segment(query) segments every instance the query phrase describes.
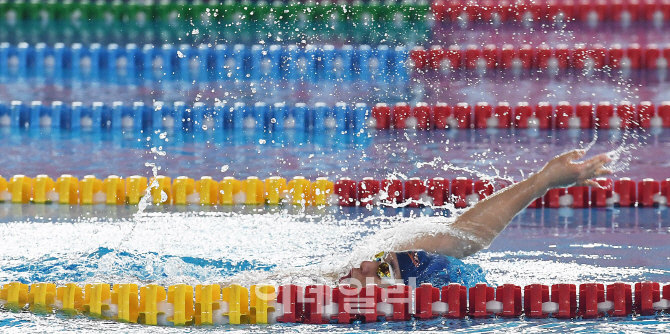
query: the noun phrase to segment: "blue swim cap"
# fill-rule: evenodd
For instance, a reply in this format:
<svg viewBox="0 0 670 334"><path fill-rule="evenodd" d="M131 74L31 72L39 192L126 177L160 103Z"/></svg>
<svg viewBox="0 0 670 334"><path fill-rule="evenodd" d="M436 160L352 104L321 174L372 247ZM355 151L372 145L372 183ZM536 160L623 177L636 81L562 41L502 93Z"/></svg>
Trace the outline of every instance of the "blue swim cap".
<svg viewBox="0 0 670 334"><path fill-rule="evenodd" d="M408 251L406 252L397 252L396 254L402 279L406 285L410 285L416 287L423 283L430 283L434 286L443 286L452 283L458 283L468 287L473 286L478 283L486 283L485 273L479 265L473 264L467 264L455 258L443 255L428 253L424 251Z"/></svg>

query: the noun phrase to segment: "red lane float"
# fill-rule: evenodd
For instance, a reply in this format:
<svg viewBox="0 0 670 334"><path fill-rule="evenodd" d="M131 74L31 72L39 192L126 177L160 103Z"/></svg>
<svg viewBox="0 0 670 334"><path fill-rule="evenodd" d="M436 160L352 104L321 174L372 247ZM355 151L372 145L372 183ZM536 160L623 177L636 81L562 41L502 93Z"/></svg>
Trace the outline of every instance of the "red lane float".
<svg viewBox="0 0 670 334"><path fill-rule="evenodd" d="M494 314L490 307L488 309L486 304L491 305L488 303L495 300L495 288L487 286L486 284L477 284L477 285L469 289L469 316L475 318L480 318L489 316Z"/></svg>
<svg viewBox="0 0 670 334"><path fill-rule="evenodd" d="M420 101L413 107L403 102L396 103L392 110L386 103L379 103L373 107L370 125L377 129L410 129L425 130L440 129L501 128L574 129L627 129L661 127L670 127L670 101L662 102L657 109L654 104L648 101L642 101L636 106L627 100L615 105L607 101L600 101L596 106L588 101L581 101L575 106L564 100L554 106L547 102L540 102L533 108L526 102L518 102L514 108L507 102L499 102L494 106L486 102L477 102L473 107L466 103L458 103L452 107L442 101L432 106Z"/></svg>
<svg viewBox="0 0 670 334"><path fill-rule="evenodd" d="M661 301L661 292L659 283L653 282L642 282L635 284L635 291L634 298L635 310L637 314L643 315L653 315L657 310L655 306Z"/></svg>
<svg viewBox="0 0 670 334"><path fill-rule="evenodd" d="M550 69L582 71L588 68L602 69L608 67L616 71L625 70L658 70L665 69L670 60L670 46L665 46L663 50L659 49L658 45L653 43L644 46L634 43L628 45L614 44L608 47L598 44L589 45L579 44L571 46L564 44L550 45L543 43L536 46L528 44L515 45L506 44L501 47L491 44L480 46L471 44L462 49L457 44L446 47L438 45L431 46L430 51L426 51L422 46L416 46L410 52L410 66L418 73L422 74L432 70L441 70L445 72L462 69L467 70L526 70L537 69L541 70Z"/></svg>
<svg viewBox="0 0 670 334"><path fill-rule="evenodd" d="M605 311L609 311L612 303L605 302L605 289L603 284L591 283L581 284L579 288L579 315L584 318L594 318L602 316Z"/></svg>
<svg viewBox="0 0 670 334"><path fill-rule="evenodd" d="M362 288L353 287L348 285L343 285L333 289L332 294L332 301L339 306L337 314L333 316L339 324L349 324L355 321L360 321L366 323L376 322L379 317L384 317L387 315L377 310L378 303L386 301L382 293L382 288L376 285L367 285Z"/></svg>
<svg viewBox="0 0 670 334"><path fill-rule="evenodd" d="M473 180L463 177L458 177L453 179L451 183L451 198L452 202L456 208L464 208L468 205L468 201L471 200L474 190L474 184ZM478 195L477 194L475 202L478 201Z"/></svg>
<svg viewBox="0 0 670 334"><path fill-rule="evenodd" d="M490 305L486 307L493 312L503 317L517 317L521 315L523 308L521 287L511 284L505 284L496 288L496 301L500 303L496 310ZM490 302L486 304L491 304Z"/></svg>
<svg viewBox="0 0 670 334"><path fill-rule="evenodd" d="M459 284L452 283L447 286L443 286L441 289L441 302L447 305L446 317L454 319L460 318L464 318L467 314L467 288Z"/></svg>
<svg viewBox="0 0 670 334"><path fill-rule="evenodd" d="M532 108L530 106L527 102L519 102L516 107L514 111L514 127L519 128L528 128L529 125L528 122L530 118L533 114Z"/></svg>
<svg viewBox="0 0 670 334"><path fill-rule="evenodd" d="M435 127L437 129L444 129L454 127L453 124L452 108L448 105L446 103L442 103L438 102L433 109L433 115Z"/></svg>
<svg viewBox="0 0 670 334"><path fill-rule="evenodd" d="M638 182L637 199L638 206L644 206L648 207L657 206L661 200L660 199L660 182L652 179L648 178Z"/></svg>
<svg viewBox="0 0 670 334"><path fill-rule="evenodd" d="M367 177L358 183L358 197L361 206L371 205L375 205L376 199L380 191L380 182L369 177Z"/></svg>
<svg viewBox="0 0 670 334"><path fill-rule="evenodd" d="M276 318L278 322L287 323L303 322L303 305L299 302L303 300L303 288L292 284L290 285L283 285L278 288L277 301L277 307L282 309L282 315Z"/></svg>
<svg viewBox="0 0 670 334"><path fill-rule="evenodd" d="M574 128L572 121L573 117L573 108L568 101L560 101L556 109L555 120L556 124L555 125L557 129L561 129Z"/></svg>
<svg viewBox="0 0 670 334"><path fill-rule="evenodd" d="M526 317L533 318L543 318L548 316L556 307L548 307L550 302L549 295L549 287L541 284L532 284L524 287L524 308Z"/></svg>
<svg viewBox="0 0 670 334"><path fill-rule="evenodd" d="M658 123L655 119L655 111L654 113L655 107L651 102L647 101L643 101L638 104L637 109L637 124L642 128L650 128L652 125L652 120Z"/></svg>
<svg viewBox="0 0 670 334"><path fill-rule="evenodd" d="M591 187L591 207L605 207L610 205L610 203L613 203L612 196L613 198L613 182L611 179L601 178L596 178L596 182L598 183L600 187Z"/></svg>
<svg viewBox="0 0 670 334"><path fill-rule="evenodd" d="M443 178L437 177L427 180L427 194L432 198L433 202L433 206L442 206L449 202L449 181Z"/></svg>
<svg viewBox="0 0 670 334"><path fill-rule="evenodd" d="M612 302L612 307L610 311L609 310L610 315L619 317L626 316L632 313L632 292L630 284L619 283L615 283L607 286L606 297L607 301Z"/></svg>
<svg viewBox="0 0 670 334"><path fill-rule="evenodd" d="M577 317L577 290L575 284L556 284L551 286L551 302L555 303L556 311L553 315L553 317L567 319Z"/></svg>
<svg viewBox="0 0 670 334"><path fill-rule="evenodd" d="M621 178L621 179L614 181L614 189L613 193L614 201L614 205L623 206L634 206L636 199L636 183L629 178Z"/></svg>
<svg viewBox="0 0 670 334"><path fill-rule="evenodd" d="M632 128L635 120L635 114L633 105L627 101L622 101L617 107L617 117L619 118L621 123L620 127L625 129Z"/></svg>
<svg viewBox="0 0 670 334"><path fill-rule="evenodd" d="M304 308L301 313L302 317L304 323L315 324L326 324L330 322L330 318L334 315L336 310L333 308L332 299L332 291L331 287L324 285L310 285L305 288L304 297L302 301L302 305Z"/></svg>
<svg viewBox="0 0 670 334"><path fill-rule="evenodd" d="M534 116L535 118L534 123L537 124L535 127L541 129L549 129L553 128L553 107L549 103L545 102L541 102L536 105Z"/></svg>
<svg viewBox="0 0 670 334"><path fill-rule="evenodd" d="M393 111L393 124L396 129L402 129L406 128L406 122L410 115L410 107L407 103L399 102L394 106Z"/></svg>
<svg viewBox="0 0 670 334"><path fill-rule="evenodd" d="M396 284L396 285L386 288L386 302L392 307L392 314L385 317L387 321L409 321L412 317L412 287L402 284Z"/></svg>
<svg viewBox="0 0 670 334"><path fill-rule="evenodd" d="M410 201L409 204L410 207L419 207L423 205L426 192L426 187L422 179L416 178L411 178L405 182L405 193L404 198Z"/></svg>
<svg viewBox="0 0 670 334"><path fill-rule="evenodd" d="M544 203L543 202L543 197L540 197L530 203L528 207L529 208L542 208Z"/></svg>
<svg viewBox="0 0 670 334"><path fill-rule="evenodd" d="M670 127L670 101L665 101L663 102L662 102L658 109L657 115L660 120L659 124L663 127Z"/></svg>
<svg viewBox="0 0 670 334"><path fill-rule="evenodd" d="M474 182L474 192L477 196L478 197L478 201L480 201L489 196L493 194L494 188L492 182L480 180Z"/></svg>
<svg viewBox="0 0 670 334"><path fill-rule="evenodd" d="M561 207L561 198L567 194L567 189L563 188L555 188L547 191L544 197L544 207L549 208L557 208ZM568 205L563 205L566 206Z"/></svg>
<svg viewBox="0 0 670 334"><path fill-rule="evenodd" d="M471 106L466 103L457 103L454 109L454 117L456 120L457 128L462 129L471 127L471 117L472 113Z"/></svg>
<svg viewBox="0 0 670 334"><path fill-rule="evenodd" d="M595 120L594 127L604 129L610 128L610 120L614 115L614 108L610 102L604 101L600 102L596 108Z"/></svg>
<svg viewBox="0 0 670 334"><path fill-rule="evenodd" d="M391 109L387 104L383 103L378 103L373 107L372 112L372 117L375 121L373 126L378 129L386 129L390 128L391 124L390 122L391 118Z"/></svg>
<svg viewBox="0 0 670 334"><path fill-rule="evenodd" d="M418 319L428 319L433 318L439 315L436 311L435 313L433 309L433 304L440 301L440 289L437 287L433 287L430 283L425 283L415 289L415 303L416 307L414 317Z"/></svg>
<svg viewBox="0 0 670 334"><path fill-rule="evenodd" d="M594 111L593 106L590 102L581 101L577 106L576 111L576 116L579 120L580 128L584 129L588 129L593 127L593 115Z"/></svg>
<svg viewBox="0 0 670 334"><path fill-rule="evenodd" d="M493 107L486 102L480 102L475 105L475 111L474 109L475 117L475 122L474 124L475 128L483 128L496 127L494 126L490 126L490 120L492 119L493 111Z"/></svg>
<svg viewBox="0 0 670 334"><path fill-rule="evenodd" d="M509 104L510 103L504 102L499 102L494 111L494 114L498 128L510 128L512 125L512 109Z"/></svg>
<svg viewBox="0 0 670 334"><path fill-rule="evenodd" d="M572 2L547 0L527 3L523 2L516 3L504 1L500 2L484 2L466 3L456 0L436 0L431 3L431 11L435 20L461 24L480 20L497 24L513 21L522 22L544 22L548 23L577 21L596 25L601 22L612 21L620 22L624 27L635 21L646 21L656 24L666 21L670 16L670 3L662 0L652 0L640 2L634 1L616 1L584 0Z"/></svg>
<svg viewBox="0 0 670 334"><path fill-rule="evenodd" d="M382 180L380 190L380 199L388 203L395 204L401 203L404 201L403 192L403 188L402 181L395 179L386 179Z"/></svg>
<svg viewBox="0 0 670 334"><path fill-rule="evenodd" d="M367 177L359 181L344 178L335 182L334 191L340 206L356 206L379 205L380 203L399 204L406 202L409 207L420 207L426 205L440 207L450 203L456 208L463 208L471 206L494 193L494 185L490 181L480 180L474 181L465 177L458 177L451 180L439 177L429 179L411 178L405 181L386 179L380 181ZM604 178L596 178L599 187L576 186L550 189L546 194L530 203L529 208L554 208L567 207L576 209L594 207L626 206L649 207L665 206L670 196L670 178L660 181L648 178L636 182L627 177L616 180Z"/></svg>
<svg viewBox="0 0 670 334"><path fill-rule="evenodd" d="M660 187L661 191L659 197L658 196L658 201L660 205L665 205L667 206L670 199L670 178L667 179L662 181L661 180Z"/></svg>
<svg viewBox="0 0 670 334"><path fill-rule="evenodd" d="M433 127L432 112L431 108L428 104L420 102L421 103L417 103L413 110L413 115L415 124L414 125L417 129L422 130L428 130Z"/></svg>
<svg viewBox="0 0 670 334"><path fill-rule="evenodd" d="M357 199L356 184L355 180L347 179L345 178L337 181L334 186L335 193L338 197L340 207L341 206L356 206Z"/></svg>

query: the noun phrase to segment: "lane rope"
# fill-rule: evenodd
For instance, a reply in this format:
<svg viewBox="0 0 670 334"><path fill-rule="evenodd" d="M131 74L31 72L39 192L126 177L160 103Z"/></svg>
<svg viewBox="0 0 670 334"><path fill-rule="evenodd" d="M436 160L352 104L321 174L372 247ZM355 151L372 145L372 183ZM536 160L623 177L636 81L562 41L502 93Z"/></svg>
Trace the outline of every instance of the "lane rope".
<svg viewBox="0 0 670 334"><path fill-rule="evenodd" d="M441 287L423 284L416 288L402 284L382 288L376 285L367 285L361 288L344 284L334 288L325 285L295 286L253 285L249 288L236 284L221 288L218 284L190 286L182 283L166 287L154 285L92 283L83 287L73 282L58 287L52 283L34 283L29 286L19 282L11 282L3 285L0 291L0 302L5 308L17 312L24 310L42 314L57 312L69 315L83 314L94 318L149 325L177 326L238 324L305 323L314 324L392 321L426 320L435 318L470 319L494 317L517 318L523 315L527 318L587 319L604 317L651 316L670 309L670 285L663 286L655 282L601 284L597 283L544 285L533 284L522 287L510 283L495 287L479 284L469 288L456 283Z"/></svg>
<svg viewBox="0 0 670 334"><path fill-rule="evenodd" d="M450 204L457 208L464 208L473 205L494 193L494 189L502 187L487 181L457 177L451 180L439 177L429 179L411 178L405 180L364 178L358 181L347 178L331 181L322 176L311 181L299 175L290 180L276 176L263 179L253 176L240 180L230 176L218 181L209 176L204 176L197 180L184 176L173 179L166 176L156 176L148 180L143 176L132 176L125 178L113 174L103 180L87 174L81 180L71 175L63 175L54 180L46 175L39 175L33 178L23 175L15 175L8 180L0 176L0 202L17 203L84 205L138 205L146 193L150 195L149 202L155 205L260 205L343 206L372 206L389 205L415 207L443 207ZM628 207L651 207L666 206L670 197L670 178L661 181L648 178L636 181L626 178L616 179L598 178L599 187L576 186L549 190L545 195L530 204L530 208L557 208L562 207L581 208L619 206Z"/></svg>

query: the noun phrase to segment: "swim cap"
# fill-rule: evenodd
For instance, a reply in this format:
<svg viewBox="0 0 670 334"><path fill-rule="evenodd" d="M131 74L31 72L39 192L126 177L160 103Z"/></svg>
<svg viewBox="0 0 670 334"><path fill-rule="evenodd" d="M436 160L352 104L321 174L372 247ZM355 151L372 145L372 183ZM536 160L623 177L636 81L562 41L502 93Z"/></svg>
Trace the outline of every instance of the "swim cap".
<svg viewBox="0 0 670 334"><path fill-rule="evenodd" d="M430 283L434 286L443 286L452 283L458 283L469 287L479 283L485 283L485 273L480 266L473 264L467 264L455 258L438 254L433 254L422 251L408 251L406 252L397 252L396 257L398 261L401 276L405 284L416 287L423 283Z"/></svg>

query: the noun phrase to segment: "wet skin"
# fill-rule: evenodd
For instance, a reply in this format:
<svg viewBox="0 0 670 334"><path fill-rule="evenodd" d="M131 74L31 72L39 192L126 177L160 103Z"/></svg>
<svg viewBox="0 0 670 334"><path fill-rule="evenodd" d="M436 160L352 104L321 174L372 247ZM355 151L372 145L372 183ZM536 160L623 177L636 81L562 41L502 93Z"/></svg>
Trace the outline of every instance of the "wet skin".
<svg viewBox="0 0 670 334"><path fill-rule="evenodd" d="M377 270L382 262L380 261L363 261L358 268L352 268L348 274L340 279L340 283L359 287L364 286L369 283L373 283L382 286L387 286L377 274ZM400 274L399 266L395 252L389 252L384 259L384 262L389 263L392 269L397 282L402 282L402 278Z"/></svg>

